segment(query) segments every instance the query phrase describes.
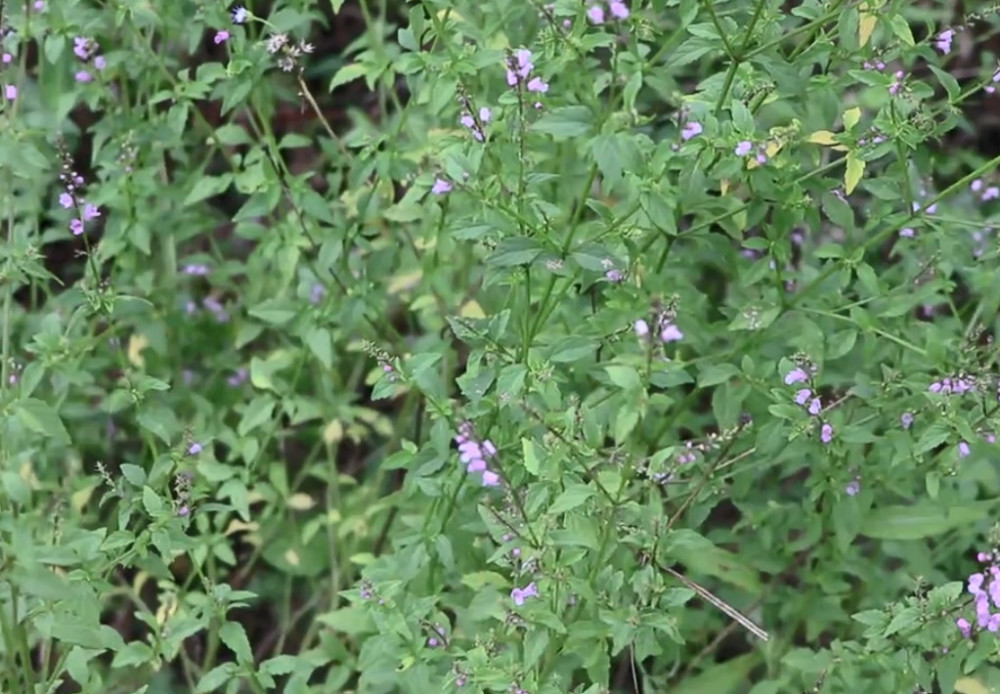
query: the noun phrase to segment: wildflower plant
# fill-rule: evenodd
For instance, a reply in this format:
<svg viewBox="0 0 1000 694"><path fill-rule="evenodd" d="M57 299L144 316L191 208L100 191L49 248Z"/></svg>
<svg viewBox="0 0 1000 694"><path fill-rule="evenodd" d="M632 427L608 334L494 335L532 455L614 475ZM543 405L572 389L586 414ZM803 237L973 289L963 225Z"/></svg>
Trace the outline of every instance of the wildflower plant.
<svg viewBox="0 0 1000 694"><path fill-rule="evenodd" d="M981 113L1000 77L990 45L1000 10L890 1L622 0L215 3L154 4L0 3L0 692L483 692L513 694L628 692L977 692L1000 686L1000 533L995 525L1000 488L997 251L1000 158Z"/></svg>

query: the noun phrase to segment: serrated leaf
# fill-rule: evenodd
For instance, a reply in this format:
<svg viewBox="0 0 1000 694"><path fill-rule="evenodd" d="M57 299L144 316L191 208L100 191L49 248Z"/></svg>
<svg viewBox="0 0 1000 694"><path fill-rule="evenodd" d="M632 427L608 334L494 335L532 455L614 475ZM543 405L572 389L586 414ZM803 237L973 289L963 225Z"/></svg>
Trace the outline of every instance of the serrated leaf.
<svg viewBox="0 0 1000 694"><path fill-rule="evenodd" d="M253 659L253 654L243 626L239 623L235 622L227 622L220 629L219 636L221 640L235 655L238 663L251 663Z"/></svg>
<svg viewBox="0 0 1000 694"><path fill-rule="evenodd" d="M564 513L580 506L593 496L596 492L589 485L583 484L576 484L569 487L559 495L547 510L550 514L554 515Z"/></svg>
<svg viewBox="0 0 1000 694"><path fill-rule="evenodd" d="M70 436L56 410L42 400L31 398L25 398L15 402L14 409L17 418L24 427L36 433L41 434L53 439L58 443L65 445L71 442Z"/></svg>

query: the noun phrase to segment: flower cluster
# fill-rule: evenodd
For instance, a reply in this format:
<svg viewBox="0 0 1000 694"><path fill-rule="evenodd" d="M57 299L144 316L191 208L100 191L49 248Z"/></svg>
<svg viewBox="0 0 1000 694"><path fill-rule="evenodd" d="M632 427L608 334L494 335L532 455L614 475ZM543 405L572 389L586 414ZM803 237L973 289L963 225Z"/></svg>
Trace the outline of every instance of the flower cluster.
<svg viewBox="0 0 1000 694"><path fill-rule="evenodd" d="M481 107L478 112L478 118L471 112L471 108L463 113L460 119L460 123L465 127L470 130L474 138L480 142L484 142L485 138L484 125L490 121L492 117L492 113L490 109L486 107Z"/></svg>
<svg viewBox="0 0 1000 694"><path fill-rule="evenodd" d="M886 69L886 64L880 59L876 59L873 61L865 60L862 65L863 69L871 71L882 71Z"/></svg>
<svg viewBox="0 0 1000 694"><path fill-rule="evenodd" d="M676 325L673 318L669 313L661 311L657 316L655 321L656 325L656 331L660 339L663 343L667 343L679 341L684 338L684 334ZM634 324L634 329L636 336L643 340L647 338L651 330L648 322L644 319L637 319Z"/></svg>
<svg viewBox="0 0 1000 694"><path fill-rule="evenodd" d="M904 89L905 83L905 74L903 70L899 70L894 73L894 82L890 85L889 90L890 95L896 96Z"/></svg>
<svg viewBox="0 0 1000 694"><path fill-rule="evenodd" d="M986 186L985 185L982 179L975 179L970 185L971 191L980 195L981 201L986 202L995 199L1000 199L1000 187L994 185Z"/></svg>
<svg viewBox="0 0 1000 694"><path fill-rule="evenodd" d="M538 76L530 76L534 68L531 51L526 49L519 49L507 57L506 64L506 79L508 86L513 87L524 85L527 91L537 93L546 93L550 86Z"/></svg>
<svg viewBox="0 0 1000 694"><path fill-rule="evenodd" d="M757 163L761 165L765 164L768 160L766 148L766 144L762 143L755 146L751 141L744 140L739 142L734 150L735 154L740 157L747 157L753 153Z"/></svg>
<svg viewBox="0 0 1000 694"><path fill-rule="evenodd" d="M612 17L619 20L623 20L628 18L630 14L629 10L626 4L620 0L609 0L607 7L608 11ZM593 2L586 12L588 19L595 24L601 24L605 22L606 18L604 6L599 2Z"/></svg>
<svg viewBox="0 0 1000 694"><path fill-rule="evenodd" d="M74 170L72 160L61 142L59 148L63 164L59 178L65 188L59 197L59 204L64 209L73 210L79 215L71 220L69 226L71 232L76 236L82 235L85 230L85 223L101 216L98 207L86 201L82 195L82 189L84 185L84 179Z"/></svg>
<svg viewBox="0 0 1000 694"><path fill-rule="evenodd" d="M998 558L995 553L979 553L977 558L980 562L991 564L986 570L971 574L968 579L968 592L975 598L976 624L979 629L985 629L991 632L997 632L1000 628L1000 612L993 612L991 608L1000 608L1000 569L996 562ZM964 637L969 638L972 633L972 624L964 618L957 618L956 625Z"/></svg>
<svg viewBox="0 0 1000 694"><path fill-rule="evenodd" d="M932 393L947 395L961 395L976 390L976 383L972 378L965 376L957 376L953 378L946 377L939 381L935 381L928 386L928 391Z"/></svg>
<svg viewBox="0 0 1000 694"><path fill-rule="evenodd" d="M106 67L106 61L103 55L98 54L99 48L98 44L91 38L78 36L74 38L74 45L73 52L79 60L99 71ZM92 81L93 77L90 71L85 69L77 72L75 78L77 82L84 83Z"/></svg>
<svg viewBox="0 0 1000 694"><path fill-rule="evenodd" d="M273 54L281 54L277 61L278 66L285 72L290 72L297 67L302 55L312 53L314 49L312 44L302 41L296 44L291 42L287 34L281 33L272 33L264 43L267 52Z"/></svg>
<svg viewBox="0 0 1000 694"><path fill-rule="evenodd" d="M809 387L798 388L793 398L797 404L805 407L810 415L816 417L821 415L823 408L821 397L814 391L811 383L812 375L801 366L796 366L783 377L785 385L808 384ZM820 439L825 444L831 443L834 434L834 427L828 422L823 422L820 428Z"/></svg>
<svg viewBox="0 0 1000 694"><path fill-rule="evenodd" d="M482 486L498 486L501 482L498 474L488 469L487 460L493 458L497 453L497 449L489 439L482 441L476 439L471 422L466 421L459 425L459 433L453 438L458 445L461 462L466 465L466 472L471 473L478 472L482 473Z"/></svg>
<svg viewBox="0 0 1000 694"><path fill-rule="evenodd" d="M11 83L6 83L0 80L0 84L3 84L3 95L6 100L13 101L17 99L19 93L17 86ZM3 51L0 55L0 70L6 69L13 61L13 55Z"/></svg>

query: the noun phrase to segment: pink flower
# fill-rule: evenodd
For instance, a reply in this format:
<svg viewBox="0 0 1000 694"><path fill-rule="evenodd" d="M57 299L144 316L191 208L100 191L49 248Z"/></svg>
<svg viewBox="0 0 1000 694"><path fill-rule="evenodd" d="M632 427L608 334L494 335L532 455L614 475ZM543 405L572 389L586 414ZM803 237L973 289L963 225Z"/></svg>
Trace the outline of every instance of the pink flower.
<svg viewBox="0 0 1000 694"><path fill-rule="evenodd" d="M956 621L956 625L959 630L964 638L971 638L971 628L972 626L970 622L963 618L958 618Z"/></svg>
<svg viewBox="0 0 1000 694"><path fill-rule="evenodd" d="M545 93L549 90L549 85L536 76L529 81L527 85L527 90L530 92Z"/></svg>
<svg viewBox="0 0 1000 694"><path fill-rule="evenodd" d="M18 88L14 85L6 85L4 89L4 93L5 97L8 101L13 101L17 99L18 95Z"/></svg>
<svg viewBox="0 0 1000 694"><path fill-rule="evenodd" d="M80 83L88 83L93 79L89 72L84 70L76 73L75 80Z"/></svg>
<svg viewBox="0 0 1000 694"><path fill-rule="evenodd" d="M952 43L955 33L953 29L948 29L938 34L934 41L935 48L943 54L947 54L951 52Z"/></svg>
<svg viewBox="0 0 1000 694"><path fill-rule="evenodd" d="M796 403L799 405L804 405L812 396L812 390L808 388L804 388L797 391L794 398Z"/></svg>
<svg viewBox="0 0 1000 694"><path fill-rule="evenodd" d="M4 52L0 57L0 61L4 64L9 64L13 61L13 56L9 53Z"/></svg>
<svg viewBox="0 0 1000 694"><path fill-rule="evenodd" d="M511 597L517 607L523 605L527 597L538 597L539 595L536 584L532 582L522 589L520 589L515 587L511 592Z"/></svg>
<svg viewBox="0 0 1000 694"><path fill-rule="evenodd" d="M214 39L214 44L220 44L226 42L230 37L230 33L226 30L220 30L215 34Z"/></svg>
<svg viewBox="0 0 1000 694"><path fill-rule="evenodd" d="M834 434L834 430L832 426L828 423L824 423L821 428L821 441L825 444L829 444L832 439Z"/></svg>
<svg viewBox="0 0 1000 694"><path fill-rule="evenodd" d="M602 24L605 20L604 10L602 6L595 4L588 9L586 13L590 21L595 24Z"/></svg>
<svg viewBox="0 0 1000 694"><path fill-rule="evenodd" d="M500 482L499 474L491 471L487 470L483 472L482 481L483 486L492 487L499 486Z"/></svg>
<svg viewBox="0 0 1000 694"><path fill-rule="evenodd" d="M703 127L700 123L691 121L685 124L681 132L682 140L687 141L700 134L703 132Z"/></svg>
<svg viewBox="0 0 1000 694"><path fill-rule="evenodd" d="M744 140L744 141L739 142L737 146L734 151L735 155L743 157L748 155L752 149L752 143L748 141Z"/></svg>
<svg viewBox="0 0 1000 694"><path fill-rule="evenodd" d="M958 451L960 457L967 457L970 453L970 448L968 443L962 440L958 445Z"/></svg>
<svg viewBox="0 0 1000 694"><path fill-rule="evenodd" d="M452 185L446 180L441 178L437 178L432 187L431 192L436 195L442 195L452 191Z"/></svg>
<svg viewBox="0 0 1000 694"><path fill-rule="evenodd" d="M629 10L625 3L618 0L612 0L609 4L609 10L614 17L621 20L627 19L629 16Z"/></svg>
<svg viewBox="0 0 1000 694"><path fill-rule="evenodd" d="M662 341L666 343L683 340L684 335L677 326L671 323L667 323L663 328L660 336Z"/></svg>
<svg viewBox="0 0 1000 694"><path fill-rule="evenodd" d="M791 385L796 383L808 381L809 377L807 373L801 367L796 367L787 374L784 379L784 383L787 385Z"/></svg>

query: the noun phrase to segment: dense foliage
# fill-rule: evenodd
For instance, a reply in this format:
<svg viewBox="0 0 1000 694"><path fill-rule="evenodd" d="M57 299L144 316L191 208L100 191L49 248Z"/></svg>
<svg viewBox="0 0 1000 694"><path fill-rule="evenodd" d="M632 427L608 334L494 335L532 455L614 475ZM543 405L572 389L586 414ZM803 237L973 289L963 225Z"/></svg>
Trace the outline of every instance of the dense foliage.
<svg viewBox="0 0 1000 694"><path fill-rule="evenodd" d="M8 0L0 4L0 692L484 692L514 694L662 692L693 694L984 692L1000 688L1000 533L993 527L1000 496L1000 365L996 349L1000 157L988 116L1000 75L993 49L1000 8L983 6L961 17L950 4L886 0L420 0L285 0L234 7L216 1Z"/></svg>

